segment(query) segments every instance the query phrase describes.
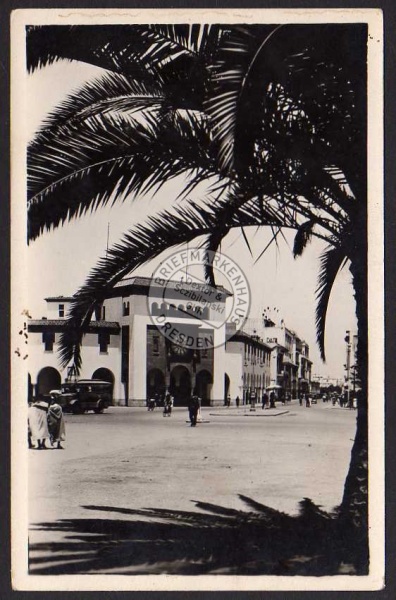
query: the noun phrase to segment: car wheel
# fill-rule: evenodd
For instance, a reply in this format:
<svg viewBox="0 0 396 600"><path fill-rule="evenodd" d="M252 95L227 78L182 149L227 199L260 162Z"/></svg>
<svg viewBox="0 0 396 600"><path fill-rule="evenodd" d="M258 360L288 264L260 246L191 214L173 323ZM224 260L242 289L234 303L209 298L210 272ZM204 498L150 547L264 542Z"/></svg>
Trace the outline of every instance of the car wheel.
<svg viewBox="0 0 396 600"><path fill-rule="evenodd" d="M98 405L98 407L94 409L94 412L97 414L102 414L104 411L104 406L102 402L99 402Z"/></svg>

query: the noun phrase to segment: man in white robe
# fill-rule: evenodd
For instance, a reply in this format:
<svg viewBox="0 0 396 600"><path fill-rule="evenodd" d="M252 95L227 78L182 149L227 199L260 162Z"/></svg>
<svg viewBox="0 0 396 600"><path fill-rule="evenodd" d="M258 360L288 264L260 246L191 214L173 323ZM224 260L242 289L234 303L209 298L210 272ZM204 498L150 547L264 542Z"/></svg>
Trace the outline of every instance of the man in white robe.
<svg viewBox="0 0 396 600"><path fill-rule="evenodd" d="M32 440L36 440L38 449L47 449L45 442L50 437L49 435L47 417L48 407L48 403L42 400L38 400L31 405L28 410L28 418L31 435Z"/></svg>

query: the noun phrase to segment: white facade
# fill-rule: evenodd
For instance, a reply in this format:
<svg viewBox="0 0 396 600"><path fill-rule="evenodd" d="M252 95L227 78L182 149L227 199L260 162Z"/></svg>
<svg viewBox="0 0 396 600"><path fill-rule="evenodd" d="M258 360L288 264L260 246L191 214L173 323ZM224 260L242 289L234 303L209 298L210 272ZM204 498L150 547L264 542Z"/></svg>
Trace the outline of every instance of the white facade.
<svg viewBox="0 0 396 600"><path fill-rule="evenodd" d="M91 321L88 332L84 336L81 350L82 366L79 378L104 378L112 382L114 402L121 405L145 405L149 391L148 387L155 371L157 379L160 371L161 385L166 389L173 385L177 387L181 380L189 378L188 394L197 386L210 404L224 403L224 375L226 363L225 350L225 324L221 322L221 315L218 311L209 309L204 313L205 319L198 319L185 314L180 318L173 308L177 306L186 310L193 310L196 303L183 301L179 294L171 292L171 299L175 298L175 305L161 302L160 290L150 289L151 279L134 277L120 282L105 301ZM72 298L60 296L55 298L47 298L47 315L38 320L29 321L29 357L30 395L37 396L57 387L67 379L70 370L60 368L57 352L59 339L65 323ZM206 351L194 350L186 357L179 357L169 349L175 345L168 340L162 343L162 352L153 352L151 341L154 327L151 313L154 303L166 313L171 315L168 320L174 329L191 326L199 332L209 332L214 348ZM224 303L228 294L222 294Z"/></svg>
<svg viewBox="0 0 396 600"><path fill-rule="evenodd" d="M270 384L271 378L271 349L269 345L265 344L259 336L255 335L250 335L244 331L235 332L229 327L227 336L226 351L227 363L226 374L229 379L229 392L232 399L239 397L241 403L249 403L253 393L257 402L261 401L262 395Z"/></svg>

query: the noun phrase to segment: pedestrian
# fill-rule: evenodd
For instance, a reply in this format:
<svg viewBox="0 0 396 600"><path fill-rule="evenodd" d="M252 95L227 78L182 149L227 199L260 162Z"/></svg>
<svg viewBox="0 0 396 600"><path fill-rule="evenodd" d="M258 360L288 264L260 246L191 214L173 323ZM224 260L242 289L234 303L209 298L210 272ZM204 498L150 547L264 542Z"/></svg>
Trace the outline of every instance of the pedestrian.
<svg viewBox="0 0 396 600"><path fill-rule="evenodd" d="M230 407L231 405L231 398L230 394L228 394L227 399L227 407Z"/></svg>
<svg viewBox="0 0 396 600"><path fill-rule="evenodd" d="M198 396L194 394L190 399L188 407L189 413L189 420L190 418L191 427L195 427L196 426L198 413L200 406L200 404Z"/></svg>
<svg viewBox="0 0 396 600"><path fill-rule="evenodd" d="M274 392L273 390L270 394L270 408L275 408L275 403L276 397Z"/></svg>
<svg viewBox="0 0 396 600"><path fill-rule="evenodd" d="M236 403L236 407L238 408L240 403L240 399L239 396L237 396L235 401Z"/></svg>
<svg viewBox="0 0 396 600"><path fill-rule="evenodd" d="M32 435L30 426L29 421L29 417L28 420L28 448L31 449L35 447L32 442ZM31 401L29 401L28 406L29 409L33 404L33 402Z"/></svg>
<svg viewBox="0 0 396 600"><path fill-rule="evenodd" d="M197 420L197 422L200 422L202 420L201 413L202 400L200 396L197 395L198 403Z"/></svg>
<svg viewBox="0 0 396 600"><path fill-rule="evenodd" d="M164 416L171 416L173 404L173 398L168 392L165 396L164 403L164 410L163 412Z"/></svg>
<svg viewBox="0 0 396 600"><path fill-rule="evenodd" d="M301 407L303 403L303 399L304 395L302 394L301 394L299 396L299 404Z"/></svg>
<svg viewBox="0 0 396 600"><path fill-rule="evenodd" d="M262 409L264 409L268 408L268 405L269 399L268 395L265 390L262 396Z"/></svg>
<svg viewBox="0 0 396 600"><path fill-rule="evenodd" d="M311 407L311 399L309 395L307 393L306 398L306 405L304 406L308 407Z"/></svg>
<svg viewBox="0 0 396 600"><path fill-rule="evenodd" d="M28 408L28 421L31 434L31 441L36 440L38 449L46 449L47 447L45 443L49 437L48 425L47 420L48 402L41 400L37 400Z"/></svg>
<svg viewBox="0 0 396 600"><path fill-rule="evenodd" d="M50 438L50 442L52 446L57 442L57 449L63 449L61 442L65 440L65 425L64 421L62 408L57 402L55 396L51 396L51 401L48 410L47 417L49 434Z"/></svg>

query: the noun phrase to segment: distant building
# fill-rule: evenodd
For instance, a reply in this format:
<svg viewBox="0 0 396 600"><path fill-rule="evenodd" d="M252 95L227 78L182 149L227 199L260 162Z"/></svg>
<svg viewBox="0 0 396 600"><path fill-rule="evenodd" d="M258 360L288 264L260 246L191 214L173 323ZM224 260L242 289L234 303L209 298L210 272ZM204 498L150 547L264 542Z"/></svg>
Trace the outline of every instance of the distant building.
<svg viewBox="0 0 396 600"><path fill-rule="evenodd" d="M288 397L296 399L300 394L310 392L312 368L312 362L309 357L309 345L295 333L296 332L286 326L283 319L278 326L270 317L264 317L260 320L248 320L247 327L250 331L254 328L260 335L264 343L268 345L271 349L271 380L270 385L275 387L280 398Z"/></svg>
<svg viewBox="0 0 396 600"><path fill-rule="evenodd" d="M346 347L346 362L344 366L345 371L344 382L344 393L349 398L351 393L354 397L356 392L360 389L360 382L358 378L357 363L358 335L348 330L345 337Z"/></svg>
<svg viewBox="0 0 396 600"><path fill-rule="evenodd" d="M235 327L227 326L225 385L233 400L238 396L242 404L249 404L253 393L257 402L261 402L261 396L265 389L270 385L271 375L271 347L267 344L256 334L251 335L242 330L242 331L235 332Z"/></svg>

